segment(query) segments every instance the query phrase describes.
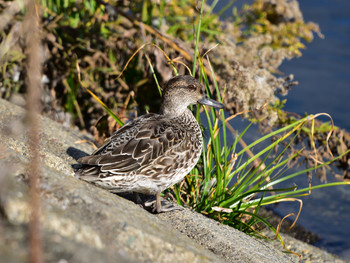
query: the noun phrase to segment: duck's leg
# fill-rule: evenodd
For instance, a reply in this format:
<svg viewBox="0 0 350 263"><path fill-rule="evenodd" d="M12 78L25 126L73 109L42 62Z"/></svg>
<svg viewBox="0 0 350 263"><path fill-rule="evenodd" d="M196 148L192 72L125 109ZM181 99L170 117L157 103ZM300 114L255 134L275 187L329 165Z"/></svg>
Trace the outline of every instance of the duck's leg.
<svg viewBox="0 0 350 263"><path fill-rule="evenodd" d="M167 212L177 210L183 210L183 207L178 205L175 203L171 201L166 200L161 198L160 195L161 192L157 192L157 193L147 200L146 199L143 203L143 207L147 210L151 212L156 214L157 213Z"/></svg>
<svg viewBox="0 0 350 263"><path fill-rule="evenodd" d="M175 203L172 202L165 199L163 201L163 205L162 203L160 193L162 192L157 192L156 197L155 204L154 204L152 212L155 213L167 212L179 210L183 210L183 207L180 206Z"/></svg>
<svg viewBox="0 0 350 263"><path fill-rule="evenodd" d="M156 196L155 211L157 213L163 212L162 211L161 198L160 193L161 192L157 192Z"/></svg>

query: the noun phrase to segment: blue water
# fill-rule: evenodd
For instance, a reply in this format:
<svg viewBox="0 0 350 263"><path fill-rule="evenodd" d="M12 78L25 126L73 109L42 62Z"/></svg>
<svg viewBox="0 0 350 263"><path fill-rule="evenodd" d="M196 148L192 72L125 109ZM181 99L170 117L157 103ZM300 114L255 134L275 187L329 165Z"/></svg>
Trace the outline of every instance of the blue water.
<svg viewBox="0 0 350 263"><path fill-rule="evenodd" d="M298 1L306 21L312 21L320 25L321 31L325 36L324 40L317 37L312 43L306 44L307 49L303 51L303 57L284 62L280 70L287 74L293 73L300 84L288 93L285 110L300 113L312 113L325 112L331 115L336 125L350 132L350 0L334 0L330 1L320 0ZM313 191L311 196L303 198L304 205L299 223L308 229L320 235L321 239L316 245L344 258L350 261L350 186L343 186ZM281 205L277 207L277 211L283 214L289 213L290 206ZM328 181L336 181L332 175L328 175ZM313 184L317 184L318 179L314 177ZM296 182L301 186L303 182Z"/></svg>
<svg viewBox="0 0 350 263"><path fill-rule="evenodd" d="M313 42L306 44L307 49L302 51L303 57L283 62L280 70L287 75L292 73L299 82L298 86L292 88L287 96L287 103L284 110L301 114L307 113L311 114L323 112L330 113L337 127L344 128L350 133L350 0L300 0L299 2L305 21L312 21L318 23L325 38L321 39L316 36ZM327 188L313 191L310 196L303 198L303 208L298 223L320 236L321 240L315 245L340 256L350 261L350 186ZM298 204L283 203L273 209L283 216L291 212L298 213ZM308 181L306 175L295 181L299 188L308 186ZM337 181L330 173L327 177L329 182ZM313 185L320 183L315 175L312 181ZM223 0L219 2L216 10L220 10L220 4L224 5ZM240 0L236 3L248 2ZM230 16L230 10L225 15Z"/></svg>
<svg viewBox="0 0 350 263"><path fill-rule="evenodd" d="M316 37L313 42L306 44L307 49L303 51L303 57L284 62L280 70L287 74L292 73L299 82L298 86L292 88L287 97L287 104L285 110L300 113L312 113L325 112L330 114L335 121L335 125L346 129L350 132L350 0L334 0L330 1L320 0L304 0L299 2L305 21L313 21L320 25L321 31L325 36L324 40Z"/></svg>

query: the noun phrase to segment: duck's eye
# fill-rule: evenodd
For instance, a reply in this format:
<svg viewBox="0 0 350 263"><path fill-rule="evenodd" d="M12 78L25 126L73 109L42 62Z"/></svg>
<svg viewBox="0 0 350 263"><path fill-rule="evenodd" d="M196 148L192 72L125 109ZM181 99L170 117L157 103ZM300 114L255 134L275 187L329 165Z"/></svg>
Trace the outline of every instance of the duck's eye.
<svg viewBox="0 0 350 263"><path fill-rule="evenodd" d="M193 91L197 89L196 88L194 85L188 85L188 89L193 90Z"/></svg>

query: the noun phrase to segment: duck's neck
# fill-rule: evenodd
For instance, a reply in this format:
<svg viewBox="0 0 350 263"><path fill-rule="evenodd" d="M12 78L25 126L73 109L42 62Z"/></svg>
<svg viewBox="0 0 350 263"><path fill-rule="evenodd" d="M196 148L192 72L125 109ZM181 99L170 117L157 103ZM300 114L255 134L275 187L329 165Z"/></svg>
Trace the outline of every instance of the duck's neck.
<svg viewBox="0 0 350 263"><path fill-rule="evenodd" d="M167 116L170 118L175 118L180 116L184 114L192 114L190 110L184 105L173 105L173 107L170 105L164 106L164 104L163 103L160 109L160 114Z"/></svg>

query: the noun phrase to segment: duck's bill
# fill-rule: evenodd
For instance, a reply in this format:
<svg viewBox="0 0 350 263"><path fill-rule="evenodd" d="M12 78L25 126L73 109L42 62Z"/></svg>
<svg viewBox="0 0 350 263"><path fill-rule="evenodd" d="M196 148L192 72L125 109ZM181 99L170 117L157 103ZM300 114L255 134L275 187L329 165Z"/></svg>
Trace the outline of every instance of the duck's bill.
<svg viewBox="0 0 350 263"><path fill-rule="evenodd" d="M198 103L210 106L216 108L220 109L224 108L224 105L223 104L216 101L207 97L203 97L202 99L198 101Z"/></svg>

